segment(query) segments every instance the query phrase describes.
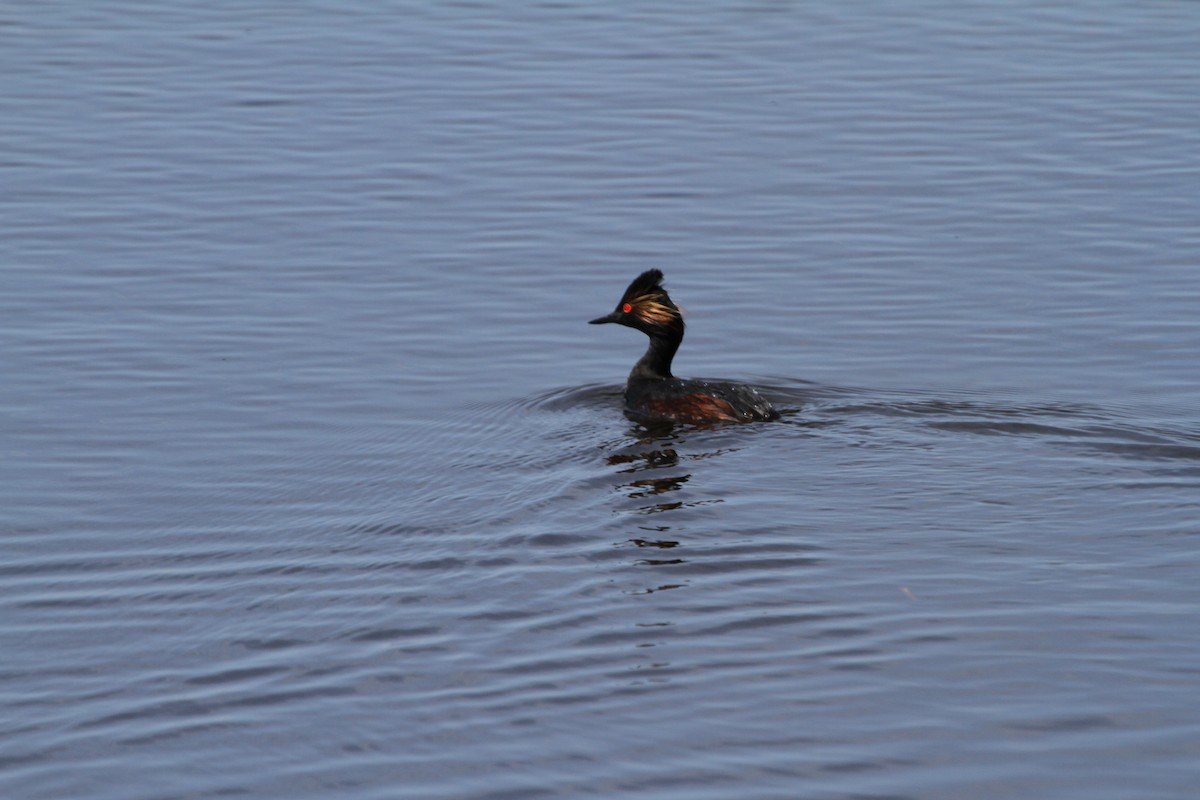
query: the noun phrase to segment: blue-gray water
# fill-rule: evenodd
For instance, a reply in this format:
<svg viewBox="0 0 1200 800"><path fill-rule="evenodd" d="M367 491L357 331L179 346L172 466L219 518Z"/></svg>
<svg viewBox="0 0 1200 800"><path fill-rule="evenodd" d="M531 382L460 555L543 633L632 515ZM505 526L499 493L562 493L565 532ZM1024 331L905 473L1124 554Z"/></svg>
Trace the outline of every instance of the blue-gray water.
<svg viewBox="0 0 1200 800"><path fill-rule="evenodd" d="M1200 6L1187 3L179 3L7 3L0 16L0 797L17 799L159 800L167 798L1056 798L1193 798L1200 790ZM676 372L757 382L785 412L778 424L646 431L621 416L618 386L644 345L640 333L584 322L611 309L632 276L659 266L690 324Z"/></svg>

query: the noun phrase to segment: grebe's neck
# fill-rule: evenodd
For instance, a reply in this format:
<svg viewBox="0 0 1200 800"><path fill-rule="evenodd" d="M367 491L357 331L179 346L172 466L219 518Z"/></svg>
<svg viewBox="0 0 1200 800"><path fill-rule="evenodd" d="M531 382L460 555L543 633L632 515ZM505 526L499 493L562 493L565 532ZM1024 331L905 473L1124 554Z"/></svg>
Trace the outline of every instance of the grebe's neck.
<svg viewBox="0 0 1200 800"><path fill-rule="evenodd" d="M682 331L668 330L660 331L648 334L650 341L647 350L635 365L629 376L630 381L642 378L662 379L660 378L672 378L671 365L683 337Z"/></svg>

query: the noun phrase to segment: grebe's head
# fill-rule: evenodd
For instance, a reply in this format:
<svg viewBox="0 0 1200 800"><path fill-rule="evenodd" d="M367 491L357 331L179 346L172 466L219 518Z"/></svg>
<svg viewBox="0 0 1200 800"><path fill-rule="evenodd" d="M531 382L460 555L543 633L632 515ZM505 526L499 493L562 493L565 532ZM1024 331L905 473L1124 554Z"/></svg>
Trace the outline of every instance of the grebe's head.
<svg viewBox="0 0 1200 800"><path fill-rule="evenodd" d="M630 284L616 308L611 314L590 321L590 324L616 323L637 329L649 335L667 335L682 336L684 325L680 311L662 286L663 274L659 269L652 269L641 274Z"/></svg>

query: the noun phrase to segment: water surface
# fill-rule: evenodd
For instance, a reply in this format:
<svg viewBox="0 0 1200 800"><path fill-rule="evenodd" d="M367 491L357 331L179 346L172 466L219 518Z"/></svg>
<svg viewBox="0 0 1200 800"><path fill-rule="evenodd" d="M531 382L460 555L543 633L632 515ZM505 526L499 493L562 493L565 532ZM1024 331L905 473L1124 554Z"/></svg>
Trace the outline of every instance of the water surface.
<svg viewBox="0 0 1200 800"><path fill-rule="evenodd" d="M1186 4L684 4L423 4L9 4L0 16L0 320L0 605L0 795L17 798L834 798L1182 798L1196 795L1200 688L1200 450L1198 210L1200 13ZM677 373L753 381L785 412L778 423L709 428L640 426L620 414L620 383L645 344L638 332L584 324L612 308L630 278L658 266L690 325Z"/></svg>

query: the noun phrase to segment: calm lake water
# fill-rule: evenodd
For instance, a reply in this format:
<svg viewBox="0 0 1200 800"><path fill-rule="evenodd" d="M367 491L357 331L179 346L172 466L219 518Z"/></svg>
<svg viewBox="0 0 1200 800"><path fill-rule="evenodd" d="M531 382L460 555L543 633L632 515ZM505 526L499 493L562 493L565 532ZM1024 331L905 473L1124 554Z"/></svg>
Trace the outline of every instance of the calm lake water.
<svg viewBox="0 0 1200 800"><path fill-rule="evenodd" d="M0 796L17 799L320 798L725 800L729 798L1196 798L1200 781L1200 6L1186 3L275 3L6 3L0 23ZM754 382L785 412L775 424L645 429L621 415L620 387L645 338L629 329L584 324L612 309L630 279L658 266L690 324L676 372Z"/></svg>

